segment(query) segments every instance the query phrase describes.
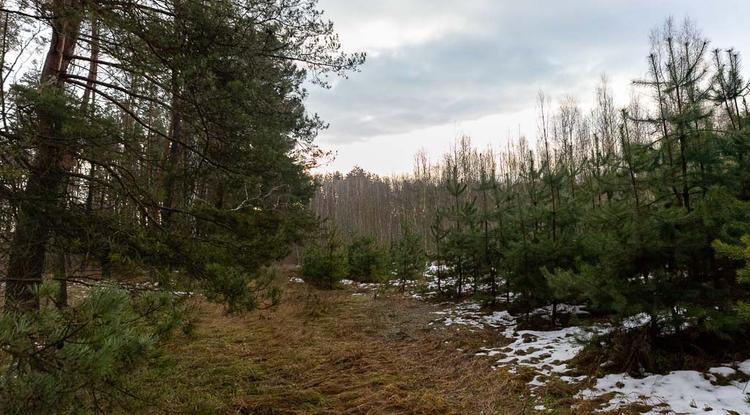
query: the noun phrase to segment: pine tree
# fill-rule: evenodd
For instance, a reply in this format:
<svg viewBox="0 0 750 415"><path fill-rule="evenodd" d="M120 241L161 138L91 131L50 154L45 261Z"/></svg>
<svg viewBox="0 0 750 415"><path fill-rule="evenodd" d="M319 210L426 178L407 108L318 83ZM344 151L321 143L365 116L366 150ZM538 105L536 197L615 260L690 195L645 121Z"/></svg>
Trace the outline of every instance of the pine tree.
<svg viewBox="0 0 750 415"><path fill-rule="evenodd" d="M60 255L97 258L105 278L122 267L182 277L185 283L219 289L228 275L250 281L261 267L287 254L288 246L314 223L303 207L315 189L304 160L318 154L312 142L323 122L305 113L303 84L308 78L325 86L325 74L338 74L354 69L364 57L340 53L334 30L311 2L242 3L226 0L210 3L188 0L155 6L138 2L90 4L71 0L58 0L42 8L37 20L54 28L45 65L35 82L26 77L6 99L9 154L18 154L16 166L29 166L27 184L14 195L19 216L9 250L6 306L32 310L38 307L31 292L41 280L49 241L78 250ZM89 65L85 76L76 69L80 64ZM22 1L18 7L37 7Z"/></svg>
<svg viewBox="0 0 750 415"><path fill-rule="evenodd" d="M406 282L417 279L423 275L426 261L421 238L414 231L408 222L402 220L401 233L398 239L392 244L390 252L392 274L399 283L401 291L405 291Z"/></svg>
<svg viewBox="0 0 750 415"><path fill-rule="evenodd" d="M326 289L334 289L340 281L349 275L349 264L347 258L347 252L337 229L331 226L324 228L322 234L315 243L307 247L304 254L301 272L306 281L318 287Z"/></svg>
<svg viewBox="0 0 750 415"><path fill-rule="evenodd" d="M348 247L348 253L349 275L355 281L368 283L372 283L381 281L387 273L388 263L387 252L378 246L373 238L369 237L360 237L354 239Z"/></svg>
<svg viewBox="0 0 750 415"><path fill-rule="evenodd" d="M435 214L433 223L429 229L434 240L434 253L429 256L435 266L435 271L434 275L437 286L437 290L439 294L443 294L443 287L445 275L444 269L446 262L445 251L445 240L450 231L443 228L443 218L445 214L441 208Z"/></svg>
<svg viewBox="0 0 750 415"><path fill-rule="evenodd" d="M326 87L328 78L355 70L365 56L342 53L337 36L314 1L298 0L279 2L221 0L209 2L190 0L167 2L54 0L5 2L0 18L3 29L3 60L24 47L17 37L38 26L45 27L46 55L29 57L45 62L39 69L2 64L4 80L16 79L8 91L3 81L0 133L0 224L5 292L3 326L14 330L4 332L0 370L2 404L25 392L24 402L50 403L38 411L110 412L110 407L100 408L102 390L119 396L115 389L134 364L150 357L148 349L160 340L151 327L125 326L124 321L142 321L139 298L119 293L89 297L78 305L65 297L68 282L77 279L96 286L134 275L160 284L166 292L201 289L209 299L224 302L230 311L243 311L278 298L271 264L286 256L290 247L316 226L307 206L316 186L309 172L322 152L312 143L324 122L305 111L304 102L310 82ZM55 274L55 295L41 282L46 274ZM36 337L54 343L40 351L28 340ZM68 344L54 340L81 325ZM46 302L56 303L61 310L48 310ZM153 321L169 322L167 314ZM64 386L50 389L53 380Z"/></svg>

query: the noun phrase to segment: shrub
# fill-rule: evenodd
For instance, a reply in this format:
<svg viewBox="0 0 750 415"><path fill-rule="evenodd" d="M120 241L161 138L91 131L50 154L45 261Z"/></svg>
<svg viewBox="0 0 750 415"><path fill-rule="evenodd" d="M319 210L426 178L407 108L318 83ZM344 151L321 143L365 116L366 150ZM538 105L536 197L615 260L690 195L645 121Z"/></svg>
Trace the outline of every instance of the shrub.
<svg viewBox="0 0 750 415"><path fill-rule="evenodd" d="M10 414L106 413L117 412L133 413L144 402L153 397L141 396L139 385L133 375L134 370L153 362L160 354L160 342L182 323L182 315L176 299L169 292L145 292L135 296L112 285L93 288L80 304L63 309L43 307L38 313L25 313L5 312L0 317L0 412ZM55 288L46 283L39 290L41 296L52 299Z"/></svg>
<svg viewBox="0 0 750 415"><path fill-rule="evenodd" d="M302 273L306 281L320 288L329 289L333 289L339 281L347 276L349 269L347 255L335 229L331 229L326 231L320 241L307 247L303 256Z"/></svg>
<svg viewBox="0 0 750 415"><path fill-rule="evenodd" d="M349 274L352 279L359 282L371 283L380 281L387 273L387 253L377 245L374 239L370 237L362 237L354 240L348 248Z"/></svg>
<svg viewBox="0 0 750 415"><path fill-rule="evenodd" d="M426 259L422 245L422 241L418 234L414 233L409 225L404 223L401 227L401 234L399 239L392 244L391 251L391 257L392 273L394 277L400 281L402 291L404 290L406 281L415 279L421 276L424 272Z"/></svg>

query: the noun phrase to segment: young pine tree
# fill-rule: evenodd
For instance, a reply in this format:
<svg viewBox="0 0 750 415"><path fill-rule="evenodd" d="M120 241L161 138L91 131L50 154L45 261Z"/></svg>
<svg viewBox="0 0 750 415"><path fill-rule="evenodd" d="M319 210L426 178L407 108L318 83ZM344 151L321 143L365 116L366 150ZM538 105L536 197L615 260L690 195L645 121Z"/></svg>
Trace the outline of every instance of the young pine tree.
<svg viewBox="0 0 750 415"><path fill-rule="evenodd" d="M306 281L320 288L327 289L332 289L336 287L336 284L349 275L349 266L347 258L347 252L337 230L334 226L330 226L324 229L319 239L305 249L301 272Z"/></svg>
<svg viewBox="0 0 750 415"><path fill-rule="evenodd" d="M392 274L399 282L402 293L405 289L407 281L416 279L423 275L426 261L421 237L417 234L407 222L403 221L401 227L401 232L398 238L391 246L391 262Z"/></svg>
<svg viewBox="0 0 750 415"><path fill-rule="evenodd" d="M372 283L381 281L387 275L388 263L387 252L377 245L376 241L371 237L358 237L353 240L348 249L349 276L355 281L367 283Z"/></svg>

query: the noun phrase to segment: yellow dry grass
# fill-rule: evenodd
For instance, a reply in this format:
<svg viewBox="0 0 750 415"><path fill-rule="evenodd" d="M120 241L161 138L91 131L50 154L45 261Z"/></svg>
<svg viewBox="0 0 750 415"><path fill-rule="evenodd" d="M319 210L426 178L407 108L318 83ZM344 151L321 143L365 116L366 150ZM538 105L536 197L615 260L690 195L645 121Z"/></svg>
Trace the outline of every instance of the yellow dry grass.
<svg viewBox="0 0 750 415"><path fill-rule="evenodd" d="M195 332L191 337L174 339L168 346L168 363L158 371L150 370L146 377L150 389L163 397L155 412L268 414L532 414L535 399L529 396L523 377L511 376L502 370L492 370L490 359L479 359L473 355L483 345L497 346L506 340L489 331L477 332L428 324L435 316L436 306L415 301L394 293L373 300L372 296L352 296L351 290L319 291L302 284L289 284L279 308L236 316L226 315L221 307L195 298L190 305L195 315Z"/></svg>

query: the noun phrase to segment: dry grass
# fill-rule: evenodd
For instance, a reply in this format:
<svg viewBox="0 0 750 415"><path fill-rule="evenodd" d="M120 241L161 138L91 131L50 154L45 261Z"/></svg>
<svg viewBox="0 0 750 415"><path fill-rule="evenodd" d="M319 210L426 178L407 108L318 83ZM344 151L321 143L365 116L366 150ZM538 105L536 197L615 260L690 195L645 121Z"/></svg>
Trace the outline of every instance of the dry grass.
<svg viewBox="0 0 750 415"><path fill-rule="evenodd" d="M530 393L527 383L536 377L533 370L519 366L513 375L502 368L493 369L494 359L474 356L483 347L499 348L508 343L498 330L473 331L466 327L428 324L437 318L438 306L410 299L396 292L384 294L375 299L372 294L354 296L351 288L333 291L321 291L304 284L288 283L280 307L239 315L227 315L223 307L196 296L188 300L188 310L193 319L192 330L169 341L158 364L133 372L135 384L145 386L134 393L150 413L229 414L535 414L534 406L544 404L546 414L590 414L608 401L606 396L589 401L573 399L580 388L555 379ZM71 301L78 301L85 295L81 287L72 286ZM622 408L619 413L636 415L647 408Z"/></svg>
<svg viewBox="0 0 750 415"><path fill-rule="evenodd" d="M488 332L481 333L429 324L437 307L392 294L373 300L372 296L354 296L347 290L328 292L314 290L305 285L290 284L278 309L237 316L227 316L221 307L196 299L191 305L197 317L194 336L174 340L169 346L169 359L165 367L148 372L149 388L163 395L158 411L189 413L292 414L516 414L533 413L534 399L529 396L524 379L491 369L491 360L476 358L473 354L483 345L497 346L506 340Z"/></svg>

